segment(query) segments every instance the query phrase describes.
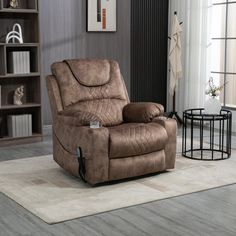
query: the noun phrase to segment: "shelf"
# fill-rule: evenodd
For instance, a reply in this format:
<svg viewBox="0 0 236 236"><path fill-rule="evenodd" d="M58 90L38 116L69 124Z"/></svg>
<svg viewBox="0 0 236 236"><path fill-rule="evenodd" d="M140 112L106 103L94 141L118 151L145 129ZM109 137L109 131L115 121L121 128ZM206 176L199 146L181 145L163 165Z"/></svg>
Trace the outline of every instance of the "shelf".
<svg viewBox="0 0 236 236"><path fill-rule="evenodd" d="M36 77L40 76L40 73L36 72L35 73L23 74L12 74L0 75L0 79L17 78Z"/></svg>
<svg viewBox="0 0 236 236"><path fill-rule="evenodd" d="M12 140L15 139L13 140L18 139L26 138L35 137L39 137L42 135L38 133L34 133L32 136L20 137L11 137L7 136L3 137L0 137L0 142L3 141L7 141Z"/></svg>
<svg viewBox="0 0 236 236"><path fill-rule="evenodd" d="M29 104L17 105L4 105L0 107L0 111L3 110L12 110L19 109L32 108L36 108L41 107L41 104L33 103L27 103Z"/></svg>
<svg viewBox="0 0 236 236"><path fill-rule="evenodd" d="M15 22L16 21L22 21L23 19L28 20L35 18L37 18L39 15L38 11L34 10L28 10L24 11L24 12L19 10L19 11L16 12L16 10L13 10L15 11L6 9L2 10L4 9L0 10L0 19L9 19L7 20L12 21L13 18Z"/></svg>
<svg viewBox="0 0 236 236"><path fill-rule="evenodd" d="M24 144L29 143L38 142L42 141L42 134L38 133L34 133L32 136L24 137L12 138L14 137L3 137L1 138L0 136L0 147L4 147L8 146Z"/></svg>
<svg viewBox="0 0 236 236"><path fill-rule="evenodd" d="M0 13L15 13L13 14L18 13L28 13L26 14L32 13L37 14L38 12L37 10L33 9L14 9L8 8L4 8L0 10Z"/></svg>
<svg viewBox="0 0 236 236"><path fill-rule="evenodd" d="M0 46L13 47L39 47L39 43L25 43L21 44L17 43L0 43Z"/></svg>

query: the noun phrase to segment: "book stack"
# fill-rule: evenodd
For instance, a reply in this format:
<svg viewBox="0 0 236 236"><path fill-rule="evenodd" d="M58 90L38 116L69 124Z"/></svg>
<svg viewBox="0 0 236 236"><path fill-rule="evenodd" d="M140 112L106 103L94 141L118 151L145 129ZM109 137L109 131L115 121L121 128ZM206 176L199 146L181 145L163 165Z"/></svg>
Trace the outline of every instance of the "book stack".
<svg viewBox="0 0 236 236"><path fill-rule="evenodd" d="M13 52L9 52L9 60L8 64L9 66L9 73L18 74L25 74L30 73L30 52L28 51L11 51Z"/></svg>
<svg viewBox="0 0 236 236"><path fill-rule="evenodd" d="M9 115L7 119L8 127L8 134L9 136L14 138L21 137L25 137L32 136L32 115L30 114L25 114L21 115Z"/></svg>

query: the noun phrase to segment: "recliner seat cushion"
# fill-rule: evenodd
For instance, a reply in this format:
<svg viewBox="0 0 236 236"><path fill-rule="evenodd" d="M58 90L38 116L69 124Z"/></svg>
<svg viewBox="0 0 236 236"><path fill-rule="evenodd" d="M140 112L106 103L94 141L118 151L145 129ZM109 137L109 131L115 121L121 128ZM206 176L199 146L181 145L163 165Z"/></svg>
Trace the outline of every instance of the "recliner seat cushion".
<svg viewBox="0 0 236 236"><path fill-rule="evenodd" d="M128 124L124 124L117 126L113 127L109 127L109 141L110 145L109 158L112 159L117 158L121 158L146 154L164 149L168 138L166 131L161 125L154 123L147 124L139 123L130 123Z"/></svg>

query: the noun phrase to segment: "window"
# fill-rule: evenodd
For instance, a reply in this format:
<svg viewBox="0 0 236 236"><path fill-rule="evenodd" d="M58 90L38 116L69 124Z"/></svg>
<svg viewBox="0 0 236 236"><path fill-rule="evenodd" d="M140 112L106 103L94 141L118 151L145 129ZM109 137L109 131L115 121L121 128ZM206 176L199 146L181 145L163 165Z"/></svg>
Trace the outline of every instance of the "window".
<svg viewBox="0 0 236 236"><path fill-rule="evenodd" d="M219 85L225 84L225 87L223 91L220 96L220 99L223 105L227 107L236 108L236 0L213 0L212 15L212 33L211 56L211 75L214 79L214 82Z"/></svg>

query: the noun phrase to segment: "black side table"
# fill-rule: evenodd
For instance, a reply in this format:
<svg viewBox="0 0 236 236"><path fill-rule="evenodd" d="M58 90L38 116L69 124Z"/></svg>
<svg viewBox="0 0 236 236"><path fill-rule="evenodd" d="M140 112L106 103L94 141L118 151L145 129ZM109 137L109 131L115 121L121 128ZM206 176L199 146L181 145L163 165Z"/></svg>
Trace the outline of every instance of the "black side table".
<svg viewBox="0 0 236 236"><path fill-rule="evenodd" d="M231 111L224 109L221 110L220 114L205 114L203 109L197 108L199 109L188 109L183 112L183 117L182 140L182 154L183 156L191 159L200 160L212 161L217 160L222 160L230 158L231 154L231 144L232 122L232 115ZM209 136L205 134L209 131ZM196 136L194 139L194 134Z"/></svg>

